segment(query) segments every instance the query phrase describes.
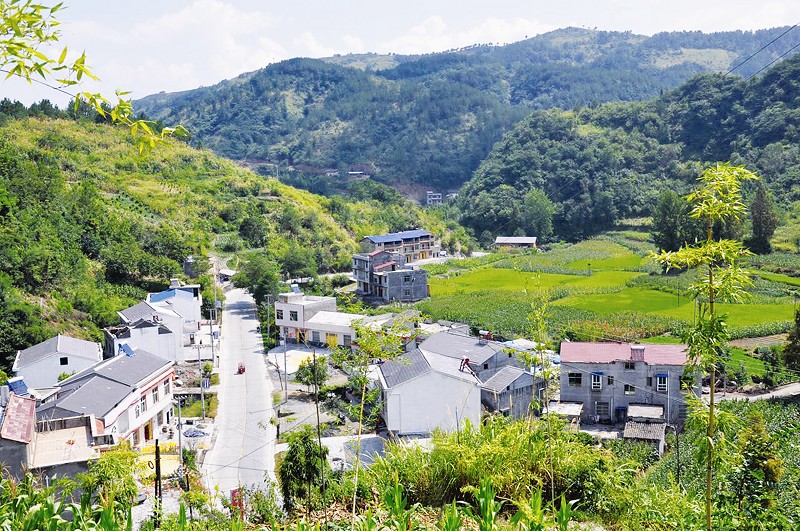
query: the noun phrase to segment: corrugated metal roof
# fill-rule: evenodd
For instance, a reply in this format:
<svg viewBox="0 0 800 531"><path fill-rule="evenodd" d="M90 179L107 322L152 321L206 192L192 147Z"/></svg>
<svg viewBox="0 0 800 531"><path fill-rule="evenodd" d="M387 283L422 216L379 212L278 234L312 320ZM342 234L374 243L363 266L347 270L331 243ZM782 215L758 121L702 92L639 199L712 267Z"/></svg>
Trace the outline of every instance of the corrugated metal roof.
<svg viewBox="0 0 800 531"><path fill-rule="evenodd" d="M190 300L194 298L191 292L179 289L169 289L161 292L148 294L147 302L152 303L157 303L174 298L178 298Z"/></svg>
<svg viewBox="0 0 800 531"><path fill-rule="evenodd" d="M23 443L30 443L34 432L35 412L36 400L12 394L6 407L5 413L0 431L0 435L5 439L11 440Z"/></svg>
<svg viewBox="0 0 800 531"><path fill-rule="evenodd" d="M126 324L133 323L141 319L152 320L153 316L161 314L166 315L176 316L180 317L178 313L162 307L156 307L146 302L141 302L133 306L119 312L118 313Z"/></svg>
<svg viewBox="0 0 800 531"><path fill-rule="evenodd" d="M411 230L394 233L385 234L385 235L368 236L364 237L374 243L379 243L400 242L404 240L427 236L431 236L431 233L425 230L419 229Z"/></svg>
<svg viewBox="0 0 800 531"><path fill-rule="evenodd" d="M525 371L519 368L510 366L505 366L483 383L480 387L493 392L503 392L509 386L519 378L525 374Z"/></svg>
<svg viewBox="0 0 800 531"><path fill-rule="evenodd" d="M517 237L513 236L509 237L501 236L497 236L495 242L495 243L500 245L505 244L521 244L536 245L537 237Z"/></svg>
<svg viewBox="0 0 800 531"><path fill-rule="evenodd" d="M432 369L437 372L443 374L478 385L480 381L474 372L469 370L460 370L461 360L455 358L434 353L426 352L422 352ZM476 367L470 367L474 369Z"/></svg>
<svg viewBox="0 0 800 531"><path fill-rule="evenodd" d="M666 424L662 422L651 423L645 422L628 421L625 426L623 438L630 439L634 439L654 441L661 441L664 437Z"/></svg>
<svg viewBox="0 0 800 531"><path fill-rule="evenodd" d="M658 344L636 345L625 343L562 342L560 351L561 363L611 363L615 361L631 361L631 347L642 348L645 363L653 365L670 365L683 366L687 360L687 345L679 344Z"/></svg>
<svg viewBox="0 0 800 531"><path fill-rule="evenodd" d="M78 339L63 335L58 335L45 341L30 347L24 350L19 351L15 364L16 368L27 366L54 354L63 354L81 357L97 361L102 359L102 349L99 343Z"/></svg>
<svg viewBox="0 0 800 531"><path fill-rule="evenodd" d="M664 405L642 404L628 404L627 415L629 417L644 418L663 419L664 415Z"/></svg>
<svg viewBox="0 0 800 531"><path fill-rule="evenodd" d="M427 373L432 370L430 365L418 348L412 351L401 355L394 359L386 361L379 366L379 368L388 387L390 388L407 381Z"/></svg>

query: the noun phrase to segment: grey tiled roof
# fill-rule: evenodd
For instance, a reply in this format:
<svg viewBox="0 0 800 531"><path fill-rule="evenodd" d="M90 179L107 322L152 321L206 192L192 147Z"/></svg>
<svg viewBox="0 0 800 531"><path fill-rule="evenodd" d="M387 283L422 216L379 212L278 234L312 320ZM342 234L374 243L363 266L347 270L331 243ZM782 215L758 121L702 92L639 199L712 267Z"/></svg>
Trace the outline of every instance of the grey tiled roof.
<svg viewBox="0 0 800 531"><path fill-rule="evenodd" d="M153 306L146 302L141 302L133 306L119 312L118 313L125 321L127 323L133 323L142 319L152 319L158 312Z"/></svg>
<svg viewBox="0 0 800 531"><path fill-rule="evenodd" d="M71 412L79 414L92 414L101 419L127 396L136 389L138 384L150 376L164 370L174 363L140 349L136 349L133 356L119 355L99 363L60 382L61 390L57 399L44 405L37 410L37 416L50 418L51 415L64 416L64 412Z"/></svg>
<svg viewBox="0 0 800 531"><path fill-rule="evenodd" d="M483 383L481 387L484 389L495 392L502 392L521 376L525 374L525 371L519 368L510 366L505 366Z"/></svg>
<svg viewBox="0 0 800 531"><path fill-rule="evenodd" d="M389 360L380 365L379 368L388 387L390 388L431 371L431 367L419 349L414 349L413 351L403 354L392 360Z"/></svg>
<svg viewBox="0 0 800 531"><path fill-rule="evenodd" d="M20 366L25 366L29 365L56 353L81 357L96 361L102 359L102 350L99 343L82 340L63 335L58 335L54 337L19 352L15 365Z"/></svg>
<svg viewBox="0 0 800 531"><path fill-rule="evenodd" d="M664 437L666 424L662 422L651 423L632 421L628 421L625 426L623 438L644 440L661 441Z"/></svg>
<svg viewBox="0 0 800 531"><path fill-rule="evenodd" d="M487 341L471 336L467 336L461 333L453 333L445 331L434 334L427 338L420 346L421 350L446 356L459 359L466 356L473 366L482 364L493 357L498 352L502 352L504 348L502 344L492 341Z"/></svg>

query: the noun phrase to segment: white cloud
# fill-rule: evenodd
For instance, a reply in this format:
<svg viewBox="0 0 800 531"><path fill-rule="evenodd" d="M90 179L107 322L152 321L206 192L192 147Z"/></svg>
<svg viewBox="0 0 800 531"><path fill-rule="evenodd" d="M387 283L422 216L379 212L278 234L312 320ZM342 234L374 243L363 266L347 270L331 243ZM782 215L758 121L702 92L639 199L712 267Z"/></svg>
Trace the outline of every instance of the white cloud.
<svg viewBox="0 0 800 531"><path fill-rule="evenodd" d="M309 57L324 57L333 55L336 51L335 49L327 47L320 43L310 31L304 31L297 36L293 41L298 55Z"/></svg>
<svg viewBox="0 0 800 531"><path fill-rule="evenodd" d="M476 44L492 43L496 44L514 42L557 28L555 26L537 21L519 17L513 18L500 18L490 17L477 26L461 28L450 27L441 16L436 15L428 18L421 23L409 29L405 35L383 43L379 47L380 51L412 54L446 50Z"/></svg>
<svg viewBox="0 0 800 531"><path fill-rule="evenodd" d="M366 47L362 39L358 37L349 34L342 37L342 42L344 43L344 47L343 51L338 53L362 53L370 51Z"/></svg>

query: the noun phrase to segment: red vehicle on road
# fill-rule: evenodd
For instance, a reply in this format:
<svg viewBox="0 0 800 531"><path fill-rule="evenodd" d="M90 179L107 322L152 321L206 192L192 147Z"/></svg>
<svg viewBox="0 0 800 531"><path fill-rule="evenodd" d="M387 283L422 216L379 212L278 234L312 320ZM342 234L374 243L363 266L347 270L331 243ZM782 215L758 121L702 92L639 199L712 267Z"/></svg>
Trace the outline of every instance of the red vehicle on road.
<svg viewBox="0 0 800 531"><path fill-rule="evenodd" d="M245 373L245 366L243 362L240 362L238 363L237 374L241 374Z"/></svg>

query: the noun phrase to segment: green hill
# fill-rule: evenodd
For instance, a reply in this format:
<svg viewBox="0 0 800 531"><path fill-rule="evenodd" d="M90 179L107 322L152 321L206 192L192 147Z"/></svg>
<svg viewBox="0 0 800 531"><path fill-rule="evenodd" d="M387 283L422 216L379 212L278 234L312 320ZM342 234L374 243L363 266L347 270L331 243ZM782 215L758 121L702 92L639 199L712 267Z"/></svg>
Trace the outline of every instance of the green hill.
<svg viewBox="0 0 800 531"><path fill-rule="evenodd" d="M135 109L167 123L181 123L193 130L194 142L230 158L270 169L282 168L283 179L327 194L347 187L345 179L319 178L332 170L366 172L383 182L400 187L414 183L416 193L428 186L451 190L466 182L497 140L532 109L566 108L612 101L638 101L655 97L699 72L727 70L778 36L785 29L705 34L698 32L663 33L650 37L569 27L506 46L481 45L443 53L414 56L366 54L338 56L324 60L291 59L213 86L172 94L158 93L135 102ZM750 75L800 40L800 33L791 32L738 69L736 74Z"/></svg>
<svg viewBox="0 0 800 531"><path fill-rule="evenodd" d="M575 112L537 111L522 122L498 144L462 190L459 200L464 214L462 221L477 233L508 234L525 225L524 195L534 188L542 190L555 205L555 235L573 240L608 228L621 218L649 215L658 193L667 188L685 193L707 163L726 160L745 165L759 173L784 205L800 199L800 154L797 143L800 132L800 80L800 55L772 67L762 76L745 81L737 76L701 74L659 97L645 103L615 103L583 108Z"/></svg>
<svg viewBox="0 0 800 531"><path fill-rule="evenodd" d="M319 271L348 271L357 240L366 234L422 226L438 234L450 248L467 237L453 222L446 223L433 211L425 212L395 195L383 202L371 198L383 191L361 186L360 200L328 199L286 186L275 179L259 176L215 155L175 142L139 156L125 129L106 125L45 117L13 119L0 115L0 238L0 363L8 368L15 352L61 331L99 340L99 328L117 322L116 312L143 298L146 292L162 289L171 277L181 275L181 263L188 254L206 258L211 252L228 256L262 248L286 275L312 275Z"/></svg>

